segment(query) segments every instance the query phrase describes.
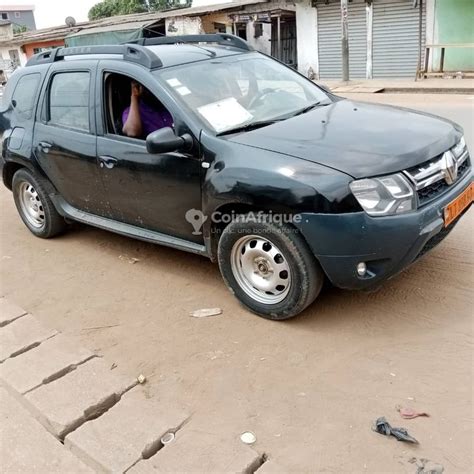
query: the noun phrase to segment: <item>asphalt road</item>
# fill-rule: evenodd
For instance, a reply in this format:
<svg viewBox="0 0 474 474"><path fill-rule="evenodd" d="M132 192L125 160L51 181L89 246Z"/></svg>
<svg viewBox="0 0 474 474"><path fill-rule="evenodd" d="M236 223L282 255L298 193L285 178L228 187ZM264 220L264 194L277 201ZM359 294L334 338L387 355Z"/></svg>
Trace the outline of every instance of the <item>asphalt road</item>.
<svg viewBox="0 0 474 474"><path fill-rule="evenodd" d="M257 435L256 451L264 452L287 472L417 472L410 458L426 458L444 465L446 472L472 472L472 443L473 243L472 236L474 215L472 210L439 247L374 293L325 290L317 302L296 319L282 323L266 321L246 312L225 288L217 267L203 258L126 238L78 224L63 237L48 241L34 238L19 220L9 191L0 189L1 228L1 293L48 324L115 362L119 370L135 376L141 373L146 374L148 395L193 413L193 423L204 432L221 432L235 437L250 429ZM358 95L354 98L403 105L448 117L464 125L468 145L474 150L473 97L449 95ZM417 446L404 444L372 432L371 425L378 416L385 416L395 426L405 426L421 443ZM409 406L430 413L430 417L401 421L395 405ZM189 318L190 310L219 306L225 311L219 316L201 319Z"/></svg>

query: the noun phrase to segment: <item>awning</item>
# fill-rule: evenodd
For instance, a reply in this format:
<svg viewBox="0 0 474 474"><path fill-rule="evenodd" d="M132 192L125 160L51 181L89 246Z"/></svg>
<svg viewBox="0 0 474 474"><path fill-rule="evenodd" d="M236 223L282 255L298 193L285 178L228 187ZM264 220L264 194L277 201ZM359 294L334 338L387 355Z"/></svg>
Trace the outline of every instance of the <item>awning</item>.
<svg viewBox="0 0 474 474"><path fill-rule="evenodd" d="M70 35L65 38L65 46L87 46L96 45L119 44L132 41L143 37L143 31L159 22L160 21L155 19L152 21L137 21L125 23L112 24L105 26L100 26L89 28L85 28L78 32Z"/></svg>

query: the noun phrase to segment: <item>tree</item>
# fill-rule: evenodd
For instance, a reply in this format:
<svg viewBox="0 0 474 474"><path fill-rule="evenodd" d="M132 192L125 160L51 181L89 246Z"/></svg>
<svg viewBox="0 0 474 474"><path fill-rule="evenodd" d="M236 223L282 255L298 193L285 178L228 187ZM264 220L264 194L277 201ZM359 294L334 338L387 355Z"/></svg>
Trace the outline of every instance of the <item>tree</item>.
<svg viewBox="0 0 474 474"><path fill-rule="evenodd" d="M90 9L88 14L89 20L94 20L113 16L156 11L160 11L166 9L180 7L190 7L192 0L104 0L95 5Z"/></svg>
<svg viewBox="0 0 474 474"><path fill-rule="evenodd" d="M148 6L146 0L104 0L101 2L96 4L90 9L88 14L89 20L93 20L118 15L123 15L135 13L142 13L148 11Z"/></svg>

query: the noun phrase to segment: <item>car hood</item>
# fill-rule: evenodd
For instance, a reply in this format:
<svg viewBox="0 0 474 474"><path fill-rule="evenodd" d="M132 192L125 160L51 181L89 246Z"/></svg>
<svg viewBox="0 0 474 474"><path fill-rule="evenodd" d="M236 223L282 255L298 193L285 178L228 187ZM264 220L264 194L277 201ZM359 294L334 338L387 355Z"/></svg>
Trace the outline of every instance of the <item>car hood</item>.
<svg viewBox="0 0 474 474"><path fill-rule="evenodd" d="M357 178L388 174L412 167L434 157L450 148L459 140L462 130L453 122L428 114L395 107L356 102L348 100L339 100L327 106L322 106L312 111L275 124L248 132L229 136L229 140L245 145L281 153L324 165L338 170Z"/></svg>

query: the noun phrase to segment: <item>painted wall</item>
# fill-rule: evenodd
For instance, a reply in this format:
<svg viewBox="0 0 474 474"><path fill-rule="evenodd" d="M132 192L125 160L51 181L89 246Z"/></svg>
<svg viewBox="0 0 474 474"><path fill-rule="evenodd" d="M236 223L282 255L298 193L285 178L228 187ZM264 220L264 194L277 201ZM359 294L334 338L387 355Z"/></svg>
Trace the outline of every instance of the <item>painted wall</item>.
<svg viewBox="0 0 474 474"><path fill-rule="evenodd" d="M470 43L474 43L474 0L434 0L434 17L433 36L434 44ZM474 49L470 48L446 48L445 59L445 71L474 71ZM433 70L438 70L439 62L439 52L437 51L434 56L433 65Z"/></svg>
<svg viewBox="0 0 474 474"><path fill-rule="evenodd" d="M167 36L171 36L193 34L200 34L204 32L202 27L202 23L201 18L197 17L176 17L172 18L166 18L165 23L166 27L165 31Z"/></svg>
<svg viewBox="0 0 474 474"><path fill-rule="evenodd" d="M33 11L13 11L15 10L2 11L2 7L0 6L0 17L4 17L1 14L6 14L8 20L17 25L26 26L30 30L36 30L36 26L35 22L34 13Z"/></svg>
<svg viewBox="0 0 474 474"><path fill-rule="evenodd" d="M34 53L34 48L50 48L64 46L64 40L51 40L53 41L38 42L27 44L25 44L23 48L24 48L27 58L29 58L36 53Z"/></svg>
<svg viewBox="0 0 474 474"><path fill-rule="evenodd" d="M296 4L296 23L298 44L297 51L298 71L308 77L317 78L319 73L318 52L317 9L312 7L310 0L303 0Z"/></svg>
<svg viewBox="0 0 474 474"><path fill-rule="evenodd" d="M271 54L271 31L272 25L269 23L263 23L263 34L257 38L255 38L255 22L249 21L247 24L247 41L252 47L261 52L267 54Z"/></svg>
<svg viewBox="0 0 474 474"><path fill-rule="evenodd" d="M10 63L10 56L9 51L12 50L16 50L20 59L20 65L23 66L25 65L28 58L26 56L19 46L13 45L9 46L4 46L0 47L0 60L3 66L4 65L6 66L4 67L9 67Z"/></svg>
<svg viewBox="0 0 474 474"><path fill-rule="evenodd" d="M12 40L13 36L13 28L12 24L8 24L4 25L0 25L0 41Z"/></svg>

